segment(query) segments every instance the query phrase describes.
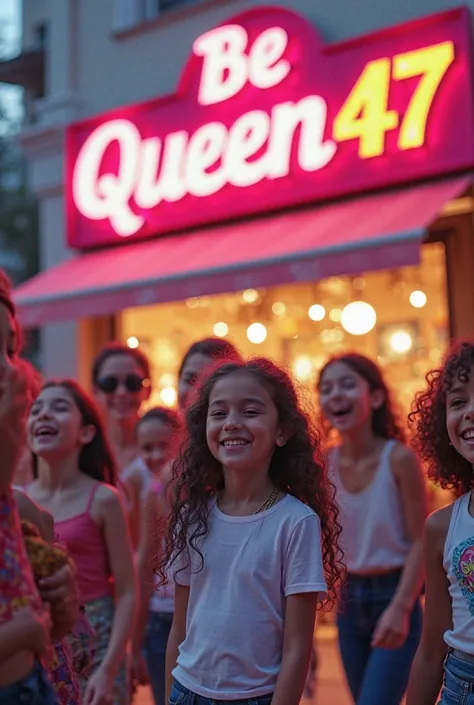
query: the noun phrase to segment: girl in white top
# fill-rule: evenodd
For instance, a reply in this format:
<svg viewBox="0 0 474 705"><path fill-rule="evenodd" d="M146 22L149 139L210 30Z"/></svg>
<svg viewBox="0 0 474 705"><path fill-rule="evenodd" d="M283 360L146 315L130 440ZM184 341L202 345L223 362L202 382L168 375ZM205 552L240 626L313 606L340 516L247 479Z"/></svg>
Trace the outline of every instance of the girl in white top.
<svg viewBox="0 0 474 705"><path fill-rule="evenodd" d="M377 365L362 355L347 353L328 361L320 373L318 388L325 423L337 432L340 444L330 453L330 473L336 487L336 498L340 507L342 528L341 543L347 567L347 577L338 614L339 643L345 672L354 701L358 705L399 705L407 687L411 665L421 634L421 611L418 598L422 587L423 575L421 560L423 523L426 517L426 495L423 477L416 456L403 444L403 432L395 416L389 390Z"/></svg>
<svg viewBox="0 0 474 705"><path fill-rule="evenodd" d="M443 488L451 490L459 497L455 502L433 513L426 522L424 544L426 571L426 595L424 628L421 643L414 662L409 685L407 705L435 705L442 685L440 705L472 705L474 701L474 435L474 341L464 341L454 345L445 359L441 369L428 374L428 388L417 397L410 419L417 433L416 440L420 456L427 462L429 477Z"/></svg>
<svg viewBox="0 0 474 705"><path fill-rule="evenodd" d="M158 570L163 580L171 567L175 581L175 613L167 650L167 689L171 705L188 702L204 705L245 701L260 705L299 705L308 670L316 609L327 593L331 602L341 573L337 543L337 512L321 458L318 439L300 406L290 378L267 359L254 359L249 362L225 362L205 376L186 414L187 437L173 470L177 481L165 551Z"/></svg>

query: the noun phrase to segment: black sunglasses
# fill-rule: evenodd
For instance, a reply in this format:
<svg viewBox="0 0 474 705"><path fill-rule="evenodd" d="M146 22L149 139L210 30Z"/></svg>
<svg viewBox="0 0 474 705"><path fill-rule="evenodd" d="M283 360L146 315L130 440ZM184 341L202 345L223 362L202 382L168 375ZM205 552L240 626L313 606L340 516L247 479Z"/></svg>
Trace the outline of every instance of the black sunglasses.
<svg viewBox="0 0 474 705"><path fill-rule="evenodd" d="M128 392L133 393L139 393L142 389L150 386L150 381L141 377L141 376L134 374L129 374L122 377L119 377L114 375L110 375L98 378L95 382L96 387L106 394L114 394L122 383Z"/></svg>

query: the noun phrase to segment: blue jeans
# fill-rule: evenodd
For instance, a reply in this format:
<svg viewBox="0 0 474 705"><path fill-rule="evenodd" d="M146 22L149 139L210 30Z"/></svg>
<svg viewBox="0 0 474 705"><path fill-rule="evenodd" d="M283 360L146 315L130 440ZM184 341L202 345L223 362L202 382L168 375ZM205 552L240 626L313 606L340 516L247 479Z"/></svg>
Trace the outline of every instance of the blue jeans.
<svg viewBox="0 0 474 705"><path fill-rule="evenodd" d="M42 666L37 664L31 672L20 681L9 686L0 689L0 705L59 705L57 697L53 688Z"/></svg>
<svg viewBox="0 0 474 705"><path fill-rule="evenodd" d="M422 625L422 610L417 600L411 615L409 634L404 644L400 648L392 650L371 647L372 636L379 619L392 600L401 576L401 570L378 576L360 576L349 574L344 587L338 618L339 644L343 666L351 693L356 705L399 705L407 687L411 667L421 635Z"/></svg>
<svg viewBox="0 0 474 705"><path fill-rule="evenodd" d="M271 705L273 694L264 695L257 698L253 698L242 700L223 701L219 700L211 699L194 694L183 686L175 679L173 682L171 694L168 703L170 705L257 705Z"/></svg>
<svg viewBox="0 0 474 705"><path fill-rule="evenodd" d="M474 659L462 655L457 652L454 653L450 650L445 660L443 686L441 693L441 699L438 705L474 705Z"/></svg>
<svg viewBox="0 0 474 705"><path fill-rule="evenodd" d="M154 701L155 705L165 705L166 701L165 688L165 682L166 670L165 665L167 644L171 628L173 616L171 613L163 613L155 612L150 610L148 620L144 643L144 653Z"/></svg>

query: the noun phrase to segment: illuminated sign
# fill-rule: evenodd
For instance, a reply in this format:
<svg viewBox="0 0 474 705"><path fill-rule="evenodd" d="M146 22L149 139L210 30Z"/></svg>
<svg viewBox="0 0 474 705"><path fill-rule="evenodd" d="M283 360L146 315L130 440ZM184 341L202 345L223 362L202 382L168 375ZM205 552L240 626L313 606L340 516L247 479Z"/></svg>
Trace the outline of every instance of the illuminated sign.
<svg viewBox="0 0 474 705"><path fill-rule="evenodd" d="M332 46L324 46L310 23L289 10L274 7L253 9L200 36L195 41L176 94L101 115L71 126L67 134L67 196L69 245L85 249L259 213L329 199L474 167L474 120L471 90L470 43L470 15L462 8Z"/></svg>

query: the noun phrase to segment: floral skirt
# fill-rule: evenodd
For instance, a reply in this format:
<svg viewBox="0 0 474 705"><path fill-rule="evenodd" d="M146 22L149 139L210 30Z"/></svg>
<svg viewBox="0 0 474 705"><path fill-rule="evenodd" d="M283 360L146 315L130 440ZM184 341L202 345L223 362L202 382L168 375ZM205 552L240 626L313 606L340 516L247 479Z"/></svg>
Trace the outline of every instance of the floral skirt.
<svg viewBox="0 0 474 705"><path fill-rule="evenodd" d="M79 705L80 701L79 686L72 664L72 656L67 641L62 642L54 645L52 657L48 661L47 665L52 682L59 701L60 705Z"/></svg>
<svg viewBox="0 0 474 705"><path fill-rule="evenodd" d="M81 696L83 697L86 689L89 677L98 670L104 659L110 640L115 609L113 597L106 597L97 599L85 604L86 615L95 633L94 654L90 668L79 677L79 681L81 690ZM120 669L114 682L111 705L129 705L131 698L131 691L129 683L129 671L126 659Z"/></svg>

